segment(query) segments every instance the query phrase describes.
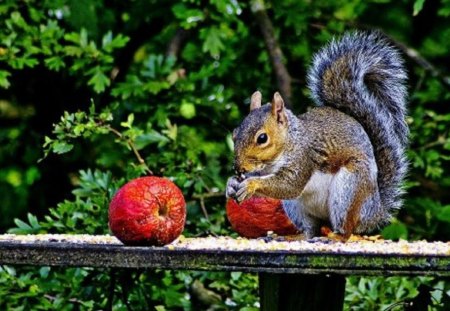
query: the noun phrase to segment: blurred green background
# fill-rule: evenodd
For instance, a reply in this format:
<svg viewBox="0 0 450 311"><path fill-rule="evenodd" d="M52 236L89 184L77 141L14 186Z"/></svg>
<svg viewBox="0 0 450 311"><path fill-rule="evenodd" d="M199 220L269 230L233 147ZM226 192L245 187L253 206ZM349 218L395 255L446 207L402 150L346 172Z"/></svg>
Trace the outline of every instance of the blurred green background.
<svg viewBox="0 0 450 311"><path fill-rule="evenodd" d="M0 4L0 209L0 231L16 233L108 233L107 210L110 198L126 180L152 172L172 178L182 190L189 205L185 236L234 235L226 221L224 190L227 177L232 174L231 131L247 113L250 95L259 88L267 101L280 87L261 30L267 20L273 25L274 35L284 55L283 62L292 79L290 99L294 112L303 112L311 102L305 83L305 73L311 61L311 55L331 38L349 30L378 28L389 36L402 52L409 75L410 169L404 207L394 222L383 230L384 237L395 239L450 240L449 150L450 100L450 0L399 0L301 1L295 0L265 1L266 19L252 12L251 5L262 1L239 2L235 0L177 1L2 0ZM258 310L257 276L252 274L174 271L133 271L94 269L21 268L2 266L0 270L0 309L7 310ZM444 279L422 278L353 278L347 281L346 310L382 310L397 303L396 310L425 292L433 296L425 302L430 310L448 310L450 284Z"/></svg>

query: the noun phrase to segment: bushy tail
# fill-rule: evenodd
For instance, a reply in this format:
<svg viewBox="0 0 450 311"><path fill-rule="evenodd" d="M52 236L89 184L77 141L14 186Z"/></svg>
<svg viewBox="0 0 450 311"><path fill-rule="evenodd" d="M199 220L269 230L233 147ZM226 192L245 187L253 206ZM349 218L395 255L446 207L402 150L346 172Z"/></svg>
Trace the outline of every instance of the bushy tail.
<svg viewBox="0 0 450 311"><path fill-rule="evenodd" d="M405 121L406 107L406 91L405 82L407 78L402 59L396 49L391 46L383 35L379 31L346 33L340 40L334 40L315 55L313 61L313 65L308 74L308 85L316 104L334 107L353 117L360 122L368 134L373 144L378 167L378 180L381 202L389 210L399 208L401 204L402 182L406 174L407 164L405 152L409 131Z"/></svg>

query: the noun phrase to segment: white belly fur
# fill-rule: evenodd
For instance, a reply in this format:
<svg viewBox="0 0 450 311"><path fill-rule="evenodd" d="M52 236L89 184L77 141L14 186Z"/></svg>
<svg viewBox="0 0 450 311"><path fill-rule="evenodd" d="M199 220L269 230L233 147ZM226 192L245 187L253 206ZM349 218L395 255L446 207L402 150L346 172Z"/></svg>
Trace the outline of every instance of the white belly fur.
<svg viewBox="0 0 450 311"><path fill-rule="evenodd" d="M309 181L306 185L300 197L301 201L306 213L321 219L329 219L329 213L327 201L329 196L329 193L334 174L328 174L317 171L311 176Z"/></svg>

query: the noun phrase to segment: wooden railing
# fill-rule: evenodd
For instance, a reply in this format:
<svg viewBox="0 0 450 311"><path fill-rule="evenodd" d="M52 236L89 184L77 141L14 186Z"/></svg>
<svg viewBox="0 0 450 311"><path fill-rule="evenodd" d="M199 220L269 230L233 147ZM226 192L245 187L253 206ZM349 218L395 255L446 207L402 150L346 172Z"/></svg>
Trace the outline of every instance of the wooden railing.
<svg viewBox="0 0 450 311"><path fill-rule="evenodd" d="M259 274L261 310L267 311L280 310L342 310L345 286L345 275L419 275L450 276L450 244L442 242L395 242L378 240L370 241L359 241L343 243L324 241L309 242L305 241L289 241L232 239L227 237L182 239L163 247L135 247L125 246L113 237L109 236L65 235L32 235L26 236L0 235L0 264L17 265L101 267L118 268L144 268L257 272Z"/></svg>

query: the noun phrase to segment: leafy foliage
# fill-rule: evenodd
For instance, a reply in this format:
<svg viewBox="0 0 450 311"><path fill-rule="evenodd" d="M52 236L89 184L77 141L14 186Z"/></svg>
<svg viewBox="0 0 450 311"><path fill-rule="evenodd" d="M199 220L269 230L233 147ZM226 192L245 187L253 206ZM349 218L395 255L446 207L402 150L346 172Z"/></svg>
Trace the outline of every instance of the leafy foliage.
<svg viewBox="0 0 450 311"><path fill-rule="evenodd" d="M85 0L25 1L4 0L0 4L1 27L0 32L0 192L2 196L0 227L12 233L74 233L107 234L107 206L114 192L129 179L150 173L170 177L183 191L188 203L187 236L214 234L233 235L225 219L223 191L226 179L231 173L232 153L231 132L248 110L248 96L257 88L268 98L275 90L276 81L258 24L247 3L232 0L132 1L89 1ZM293 81L293 110L304 111L309 101L304 79L312 53L332 37L347 29L362 28L380 28L401 44L410 74L410 112L411 142L409 153L411 167L405 206L391 225L382 230L385 236L394 239L449 239L450 206L449 139L450 112L445 104L449 101L448 56L450 52L449 1L338 0L328 1L282 1L265 2ZM253 274L168 271L129 271L76 268L24 268L5 266L0 268L0 308L11 310L134 309L173 310L258 310L257 277ZM420 297L419 284L430 286L433 299L430 308L440 310L448 303L448 282L427 278L349 278L346 301L347 310L374 310Z"/></svg>
<svg viewBox="0 0 450 311"><path fill-rule="evenodd" d="M348 279L347 287L346 304L352 308L347 307L348 310L406 310L423 306L422 302L426 299L426 306L432 307L435 310L445 310L449 302L449 297L446 293L448 286L442 281L435 283L433 279L428 277L411 278L399 277L395 277L383 278L379 277L367 278L355 278L353 277Z"/></svg>

